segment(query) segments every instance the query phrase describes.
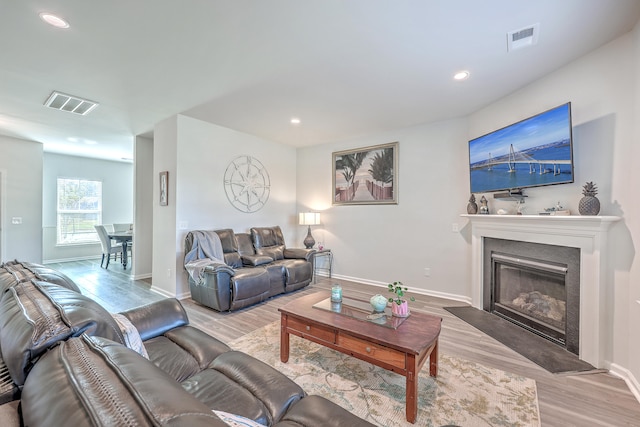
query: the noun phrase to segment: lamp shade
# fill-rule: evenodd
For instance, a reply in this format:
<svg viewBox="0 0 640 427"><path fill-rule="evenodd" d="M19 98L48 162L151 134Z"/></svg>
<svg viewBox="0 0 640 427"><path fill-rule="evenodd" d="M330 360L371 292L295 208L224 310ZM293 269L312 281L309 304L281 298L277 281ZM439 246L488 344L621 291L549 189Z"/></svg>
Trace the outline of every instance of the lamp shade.
<svg viewBox="0 0 640 427"><path fill-rule="evenodd" d="M299 213L299 225L319 225L320 223L320 213L314 212L306 212L304 213Z"/></svg>

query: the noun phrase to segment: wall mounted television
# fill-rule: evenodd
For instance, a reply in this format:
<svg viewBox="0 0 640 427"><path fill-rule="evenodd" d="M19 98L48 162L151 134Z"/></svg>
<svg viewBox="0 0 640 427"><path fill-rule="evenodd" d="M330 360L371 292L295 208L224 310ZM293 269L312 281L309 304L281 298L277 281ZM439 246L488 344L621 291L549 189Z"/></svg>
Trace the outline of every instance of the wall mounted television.
<svg viewBox="0 0 640 427"><path fill-rule="evenodd" d="M574 173L572 139L571 102L569 102L526 119L469 141L470 188L472 193L487 193L507 190L514 193L526 188L574 182Z"/></svg>

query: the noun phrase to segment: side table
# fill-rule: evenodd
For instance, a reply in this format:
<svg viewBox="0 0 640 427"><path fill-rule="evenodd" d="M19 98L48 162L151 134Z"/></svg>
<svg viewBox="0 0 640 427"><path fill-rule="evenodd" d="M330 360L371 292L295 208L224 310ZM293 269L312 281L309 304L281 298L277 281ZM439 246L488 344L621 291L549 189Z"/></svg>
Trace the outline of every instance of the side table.
<svg viewBox="0 0 640 427"><path fill-rule="evenodd" d="M327 273L329 278L331 278L332 270L333 255L330 249L324 248L324 249L316 251L313 256L313 282L317 284L317 274L319 271ZM325 260L320 267L318 266L317 259L324 256Z"/></svg>

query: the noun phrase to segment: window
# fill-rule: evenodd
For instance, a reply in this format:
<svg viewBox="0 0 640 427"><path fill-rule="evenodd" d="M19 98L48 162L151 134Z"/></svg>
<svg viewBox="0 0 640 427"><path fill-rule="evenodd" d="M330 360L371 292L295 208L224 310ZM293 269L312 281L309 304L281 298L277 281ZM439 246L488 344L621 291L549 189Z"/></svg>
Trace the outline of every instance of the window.
<svg viewBox="0 0 640 427"><path fill-rule="evenodd" d="M58 178L57 183L57 245L63 245L96 242L100 241L94 226L102 223L102 182L77 179Z"/></svg>

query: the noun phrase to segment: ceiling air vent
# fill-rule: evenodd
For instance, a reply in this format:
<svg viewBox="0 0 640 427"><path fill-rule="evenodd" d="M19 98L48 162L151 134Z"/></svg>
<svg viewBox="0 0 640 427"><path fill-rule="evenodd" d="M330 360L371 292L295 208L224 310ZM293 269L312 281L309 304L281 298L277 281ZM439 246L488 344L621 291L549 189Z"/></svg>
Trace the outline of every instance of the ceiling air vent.
<svg viewBox="0 0 640 427"><path fill-rule="evenodd" d="M54 109L82 115L86 115L96 107L98 106L98 103L70 95L65 94L60 92L54 91L43 105Z"/></svg>
<svg viewBox="0 0 640 427"><path fill-rule="evenodd" d="M507 33L507 40L508 44L507 47L508 51L511 51L526 47L531 46L536 44L538 40L539 28L539 24L535 24L530 26L513 31Z"/></svg>

